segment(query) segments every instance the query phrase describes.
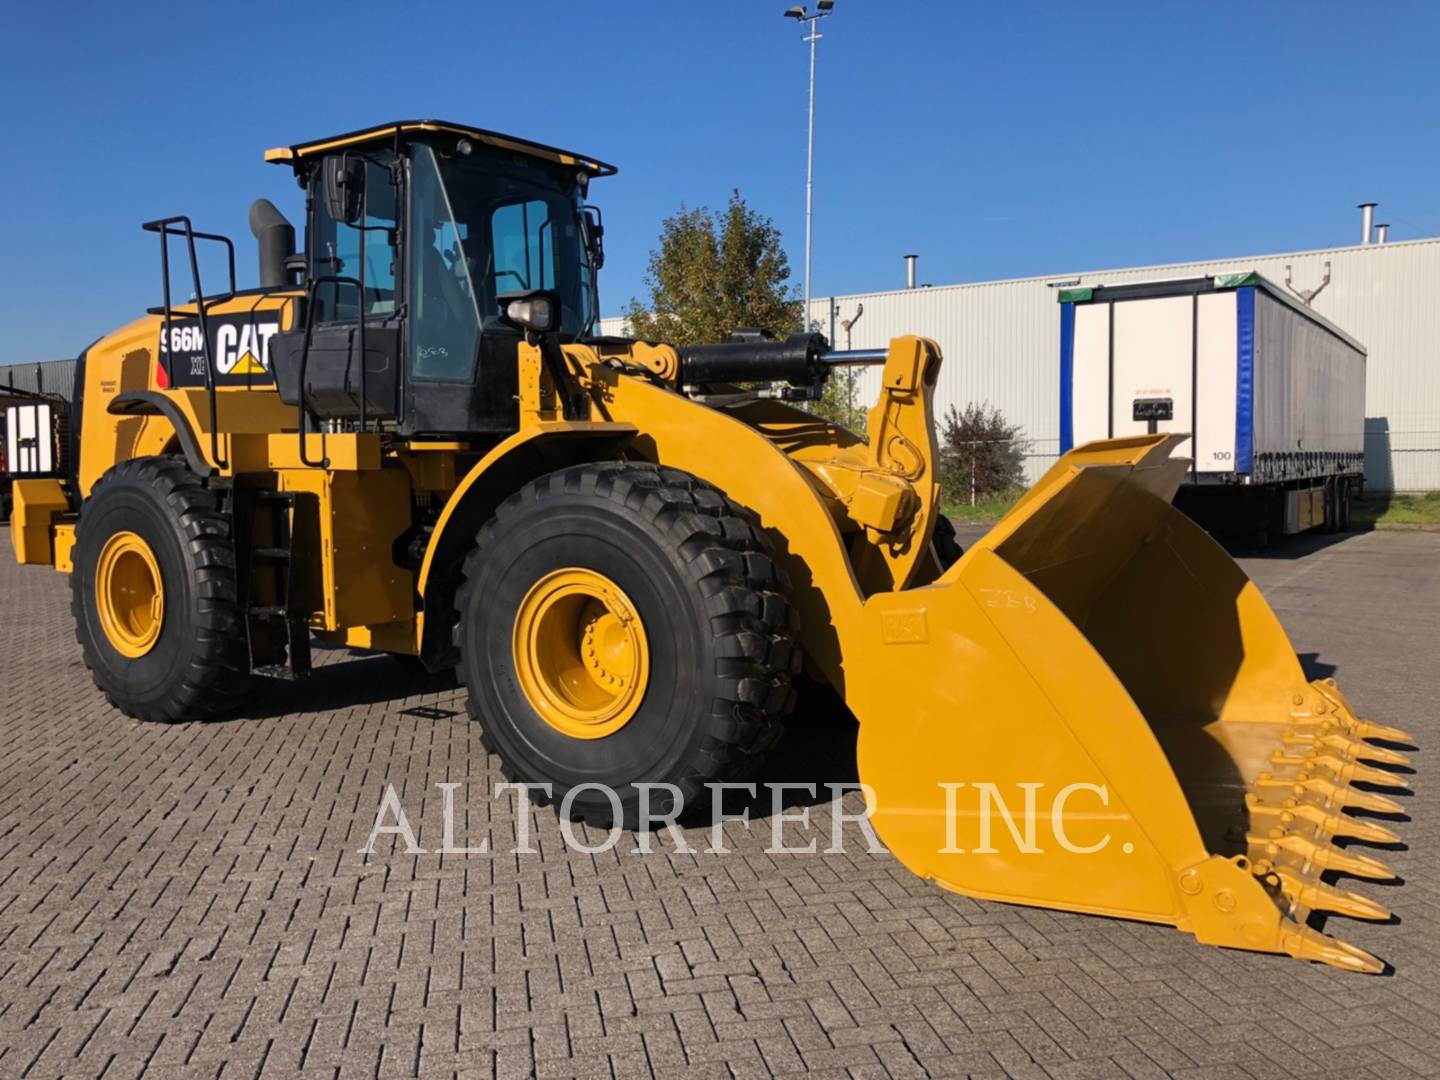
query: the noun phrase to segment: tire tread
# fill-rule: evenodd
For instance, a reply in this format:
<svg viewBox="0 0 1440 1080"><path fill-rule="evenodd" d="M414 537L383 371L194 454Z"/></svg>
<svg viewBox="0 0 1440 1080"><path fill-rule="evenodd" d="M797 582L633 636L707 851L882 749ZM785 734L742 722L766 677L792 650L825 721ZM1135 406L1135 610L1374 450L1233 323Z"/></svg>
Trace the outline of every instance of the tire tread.
<svg viewBox="0 0 1440 1080"><path fill-rule="evenodd" d="M135 719L153 722L174 722L212 718L233 711L243 701L251 684L243 616L239 609L236 560L229 518L221 511L218 498L178 457L138 457L115 465L100 478L82 508L77 528L77 548L86 524L85 508L120 484L135 484L158 490L172 518L177 521L185 538L185 557L196 597L193 647L186 670L175 693L154 706L136 706L101 688L110 704ZM95 644L83 630L85 616L82 584L78 576L72 577L71 608L83 661L93 678L101 662L95 654Z"/></svg>
<svg viewBox="0 0 1440 1080"><path fill-rule="evenodd" d="M707 730L691 760L682 764L682 774L672 779L690 808L708 781L750 778L779 738L796 696L791 682L803 659L796 638L798 620L788 598L789 581L773 560L771 545L750 514L711 485L682 470L641 462L598 462L558 470L527 484L500 505L464 562L456 607L459 612L468 611L472 583L478 581L488 548L503 525L525 505L544 500L550 493L587 494L615 502L649 521L681 559L707 607L716 660L710 709L702 721ZM545 778L523 776L503 757L483 721L473 692L466 703L471 719L479 724L482 744L500 759L501 772L512 782L537 782ZM610 821L594 817L575 800L575 816L601 827ZM460 640L465 649L463 617Z"/></svg>

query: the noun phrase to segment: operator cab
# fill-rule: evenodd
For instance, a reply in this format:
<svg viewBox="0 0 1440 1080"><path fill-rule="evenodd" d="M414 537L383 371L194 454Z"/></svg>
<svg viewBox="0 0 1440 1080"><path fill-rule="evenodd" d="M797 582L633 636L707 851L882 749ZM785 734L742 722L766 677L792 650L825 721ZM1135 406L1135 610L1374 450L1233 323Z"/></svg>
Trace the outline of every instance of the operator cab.
<svg viewBox="0 0 1440 1080"><path fill-rule="evenodd" d="M299 406L302 377L308 430L323 420L359 429L376 426L405 435L505 434L518 429L518 348L524 332L505 317L504 303L538 294L551 303L553 332L563 342L590 336L598 314L596 274L603 261L601 215L584 201L590 179L617 171L603 162L518 138L440 121L408 121L266 152L267 161L290 165L308 196L304 264L306 303L289 331L277 335L272 350L277 387L286 403ZM268 272L272 285L294 287L290 270Z"/></svg>

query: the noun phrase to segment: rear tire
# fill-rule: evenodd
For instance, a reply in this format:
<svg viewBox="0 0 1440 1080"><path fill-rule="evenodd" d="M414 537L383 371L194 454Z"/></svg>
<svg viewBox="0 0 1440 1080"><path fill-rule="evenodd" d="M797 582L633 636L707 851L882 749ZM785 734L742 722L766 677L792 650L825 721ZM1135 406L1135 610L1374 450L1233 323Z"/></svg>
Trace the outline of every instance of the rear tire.
<svg viewBox="0 0 1440 1080"><path fill-rule="evenodd" d="M963 548L958 542L954 525L949 518L942 514L937 517L932 535L932 543L942 574L963 555Z"/></svg>
<svg viewBox="0 0 1440 1080"><path fill-rule="evenodd" d="M607 462L562 469L530 483L501 505L464 564L464 581L458 595L460 671L469 691L468 712L481 726L481 738L511 781L553 786L549 795L532 794L533 801L561 803L571 789L583 784L605 784L618 794L619 814L607 793L590 787L574 794L568 814L593 825L637 827L641 808L640 783L675 785L684 811L707 807L706 782L749 778L781 734L783 719L793 706L792 676L800 664L786 584L763 533L719 491L684 472L643 463ZM536 695L523 641L537 591L564 575L607 582L631 606L643 633L635 649L646 657L642 685L618 723L567 729ZM664 790L649 793L652 815L673 810Z"/></svg>
<svg viewBox="0 0 1440 1080"><path fill-rule="evenodd" d="M83 505L77 526L72 579L72 611L83 658L96 684L113 706L135 719L168 722L210 718L238 707L251 683L244 625L237 598L236 562L229 518L219 510L216 496L176 458L152 457L125 461L105 473ZM112 574L117 540L129 544L129 565L143 579L142 563L148 563L160 596L159 610L143 617L157 624L116 632L114 603L105 584Z"/></svg>

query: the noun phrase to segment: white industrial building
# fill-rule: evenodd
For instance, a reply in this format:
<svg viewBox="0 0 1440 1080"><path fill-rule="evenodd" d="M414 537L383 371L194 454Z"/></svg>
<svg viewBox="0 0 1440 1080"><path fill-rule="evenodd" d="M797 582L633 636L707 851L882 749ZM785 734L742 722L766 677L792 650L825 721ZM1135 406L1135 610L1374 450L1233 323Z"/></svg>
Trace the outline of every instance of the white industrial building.
<svg viewBox="0 0 1440 1080"><path fill-rule="evenodd" d="M1060 287L1105 285L1255 271L1302 294L1313 291L1312 307L1368 349L1364 442L1367 485L1376 490L1440 490L1440 238L1199 262L1100 271L1066 272L1028 278L811 299L811 319L840 348L882 348L892 336L913 333L937 339L945 355L936 413L974 401L992 404L1023 429L1031 448L1029 462L1032 479L1057 458L1060 446ZM73 360L0 366L0 384L70 396ZM861 369L856 400L867 403L876 397L878 369ZM603 333L624 334L624 318L602 319Z"/></svg>
<svg viewBox="0 0 1440 1080"><path fill-rule="evenodd" d="M1056 459L1060 445L1060 307L1057 287L1105 285L1253 271L1301 293L1315 291L1311 307L1359 341L1368 349L1365 427L1366 480L1374 490L1440 490L1440 238L1102 271L1066 272L1029 278L811 299L811 318L839 348L880 348L893 336L912 333L935 338L946 356L938 393L937 414L973 401L996 405L1010 421L1021 425L1031 444L1030 469L1032 479ZM856 389L859 402L876 397L878 369L866 369ZM603 319L604 333L624 333L624 319Z"/></svg>

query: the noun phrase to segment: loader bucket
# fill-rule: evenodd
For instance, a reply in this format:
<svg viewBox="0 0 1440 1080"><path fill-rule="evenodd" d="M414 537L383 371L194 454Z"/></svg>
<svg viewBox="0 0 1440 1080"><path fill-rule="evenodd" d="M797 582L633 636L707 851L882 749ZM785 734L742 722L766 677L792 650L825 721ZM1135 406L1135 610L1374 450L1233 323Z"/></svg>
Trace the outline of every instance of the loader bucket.
<svg viewBox="0 0 1440 1080"><path fill-rule="evenodd" d="M1312 910L1385 920L1383 906L1322 877L1393 878L1384 863L1332 838L1392 844L1398 839L1385 824L1345 813L1350 807L1384 815L1400 812L1387 790L1406 786L1402 776L1379 766L1405 764L1405 756L1373 741L1409 742L1406 733L1359 720L1331 680L1309 682L1275 614L1237 563L1169 502L1190 463L1170 457L1176 434L1095 442L1066 454L992 531L931 586L874 595L863 604L861 655L846 660L846 691L861 722L859 762L878 832L898 858L916 873L970 896L1173 924L1210 944L1281 953L1371 973L1382 969L1378 959L1309 926Z"/></svg>

